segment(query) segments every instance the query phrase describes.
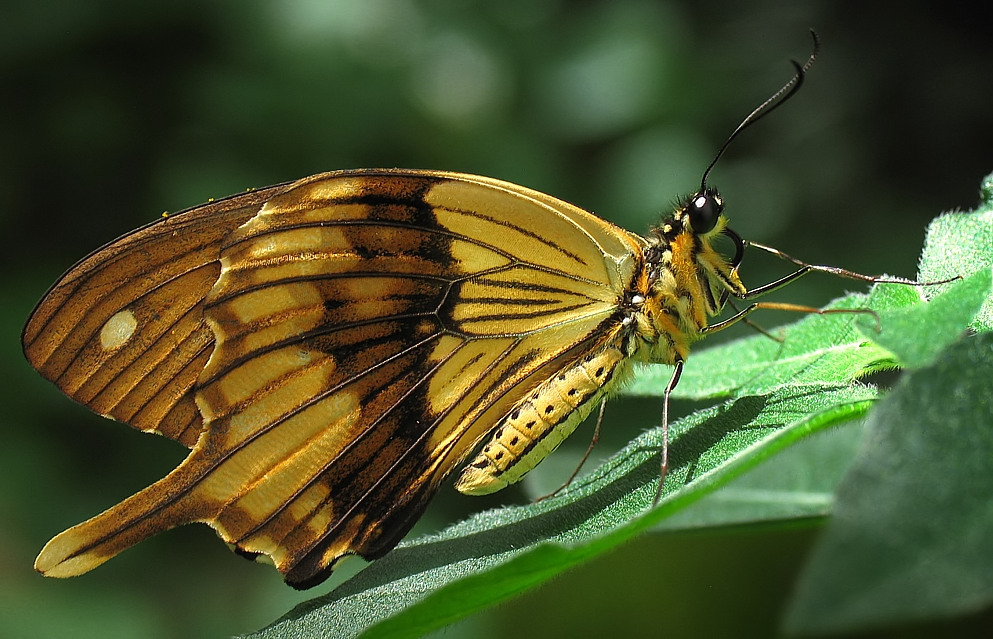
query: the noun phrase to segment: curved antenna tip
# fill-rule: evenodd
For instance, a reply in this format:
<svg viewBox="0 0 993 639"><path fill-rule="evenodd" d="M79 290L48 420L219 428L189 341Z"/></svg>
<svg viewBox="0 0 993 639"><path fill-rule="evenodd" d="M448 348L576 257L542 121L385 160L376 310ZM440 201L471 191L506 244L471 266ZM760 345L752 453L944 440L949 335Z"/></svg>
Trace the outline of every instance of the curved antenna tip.
<svg viewBox="0 0 993 639"><path fill-rule="evenodd" d="M790 60L795 70L793 77L771 96L746 116L730 135L718 151L713 160L704 172L701 181L701 192L707 189L707 180L710 173L731 143L744 129L766 116L784 103L797 92L802 85L806 73L814 62L820 51L820 38L814 30L810 29L813 42L812 50L806 62L802 65L794 60Z"/></svg>

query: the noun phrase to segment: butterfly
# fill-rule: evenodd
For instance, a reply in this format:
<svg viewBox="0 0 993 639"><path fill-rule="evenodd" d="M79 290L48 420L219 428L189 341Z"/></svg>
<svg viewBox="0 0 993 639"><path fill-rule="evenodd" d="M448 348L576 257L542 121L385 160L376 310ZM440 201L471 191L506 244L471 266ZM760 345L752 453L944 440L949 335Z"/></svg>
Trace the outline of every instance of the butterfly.
<svg viewBox="0 0 993 639"><path fill-rule="evenodd" d="M348 554L374 559L391 550L415 522L443 481L461 467L456 489L468 494L487 494L520 480L630 375L636 361L674 366L663 404L663 429L668 425L668 399L694 342L764 307L825 313L814 308L750 301L815 269L874 282L879 280L839 269L809 265L763 245L745 241L728 227L722 198L706 184L709 167L698 192L682 200L673 213L644 238L552 196L496 179L444 171L394 169L338 171L235 195L166 217L105 245L72 267L40 300L21 338L28 362L70 397L100 414L190 447L189 456L165 478L49 541L36 560L37 571L61 578L85 573L132 545L169 528L192 522L206 523L242 555L268 557L290 585L301 589L321 583ZM746 289L737 271L747 245L771 252L799 266L792 274L764 286ZM746 118L729 139L794 93L814 55L786 86ZM731 296L751 303L729 318L712 324ZM730 239L736 253L728 258L713 246L719 235Z"/></svg>

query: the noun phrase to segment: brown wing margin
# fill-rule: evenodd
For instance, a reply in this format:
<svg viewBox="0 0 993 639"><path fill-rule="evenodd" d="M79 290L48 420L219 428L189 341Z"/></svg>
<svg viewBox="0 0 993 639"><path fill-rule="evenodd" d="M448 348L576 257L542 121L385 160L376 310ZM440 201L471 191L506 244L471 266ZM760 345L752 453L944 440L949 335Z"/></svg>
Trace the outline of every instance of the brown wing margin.
<svg viewBox="0 0 993 639"><path fill-rule="evenodd" d="M219 252L222 242L232 231L255 215L264 202L287 187L282 184L225 198L177 213L127 234L97 250L68 270L44 296L32 313L22 333L22 348L27 359L44 377L57 385L66 395L99 413L145 431L155 431L192 448L202 428L202 419L193 400L192 387L213 349L213 334L203 321L202 302L220 273Z"/></svg>

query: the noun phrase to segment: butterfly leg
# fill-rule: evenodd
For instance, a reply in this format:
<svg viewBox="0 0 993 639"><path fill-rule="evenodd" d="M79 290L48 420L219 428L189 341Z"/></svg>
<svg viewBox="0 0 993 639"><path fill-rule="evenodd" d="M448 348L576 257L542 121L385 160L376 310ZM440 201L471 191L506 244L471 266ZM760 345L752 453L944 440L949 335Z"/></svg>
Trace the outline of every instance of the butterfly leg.
<svg viewBox="0 0 993 639"><path fill-rule="evenodd" d="M555 496L570 485L576 477L598 443L600 435L602 422L605 410L606 400L602 400L600 406L596 423L592 439L585 453L575 469L566 481L552 492L534 500L534 504Z"/></svg>
<svg viewBox="0 0 993 639"><path fill-rule="evenodd" d="M674 364L674 370L669 382L664 392L663 405L662 432L663 439L658 487L653 502L653 507L659 503L662 495L665 479L668 472L669 464L668 458L669 440L669 411L670 395L678 383L680 377L683 369L683 359L677 359Z"/></svg>
<svg viewBox="0 0 993 639"><path fill-rule="evenodd" d="M752 241L743 241L745 245L765 251L779 258L792 263L799 267L796 271L768 284L750 290L744 295L736 295L741 299L751 299L779 289L808 273L813 271L826 273L843 278L874 283L883 283L900 284L919 287L946 283L961 279L961 275L943 280L931 282L921 282L899 277L866 275L838 267L808 264L777 249Z"/></svg>
<svg viewBox="0 0 993 639"><path fill-rule="evenodd" d="M844 309L821 309L809 306L785 303L763 302L757 302L751 304L727 319L710 325L700 331L701 335L705 335L723 330L742 320L757 309L776 310L822 315L835 314L866 314L872 316L875 320L878 331L880 321L877 313L871 309L866 308Z"/></svg>
<svg viewBox="0 0 993 639"><path fill-rule="evenodd" d="M776 336L758 324L752 321L746 317L741 320L744 323L760 334L780 344L784 342L784 338L781 336ZM725 302L730 305L737 314L741 310L729 300ZM723 307L724 302L722 302Z"/></svg>

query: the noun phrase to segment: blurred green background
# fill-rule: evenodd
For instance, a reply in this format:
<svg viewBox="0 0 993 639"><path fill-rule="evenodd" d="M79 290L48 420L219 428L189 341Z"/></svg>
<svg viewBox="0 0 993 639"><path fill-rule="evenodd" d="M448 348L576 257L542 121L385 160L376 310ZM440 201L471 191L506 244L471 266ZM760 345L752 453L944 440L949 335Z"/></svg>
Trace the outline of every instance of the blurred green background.
<svg viewBox="0 0 993 639"><path fill-rule="evenodd" d="M980 178L993 169L993 47L977 3L809 1L336 0L122 2L16 1L5 6L0 33L0 223L4 237L0 351L5 422L0 465L0 637L152 637L225 636L260 628L299 602L329 590L340 577L307 594L286 589L274 570L237 559L204 527L186 527L146 542L90 574L70 581L45 580L30 567L44 541L164 475L184 457L179 447L91 415L37 376L21 358L18 335L31 307L62 271L96 247L160 215L231 193L333 169L394 166L465 171L511 180L581 205L636 232L644 232L678 195L695 190L704 166L740 119L791 76L788 58L806 59L811 26L822 35L823 53L794 102L741 137L712 174L736 231L806 259L871 272L913 276L925 225L938 211L975 205ZM530 598L474 617L445 636L531 636L550 627L582 637L617 627L622 634L765 636L771 631L817 525L743 529L646 540L546 586ZM475 509L523 498L519 491L487 501L460 497L446 489L419 529L430 530ZM855 284L814 276L779 295L783 300L820 305ZM753 286L785 272L783 265L755 254L745 263L744 280ZM619 425L603 454L636 434ZM658 406L634 402L636 408L657 419ZM629 424L627 412L612 409L613 421Z"/></svg>

